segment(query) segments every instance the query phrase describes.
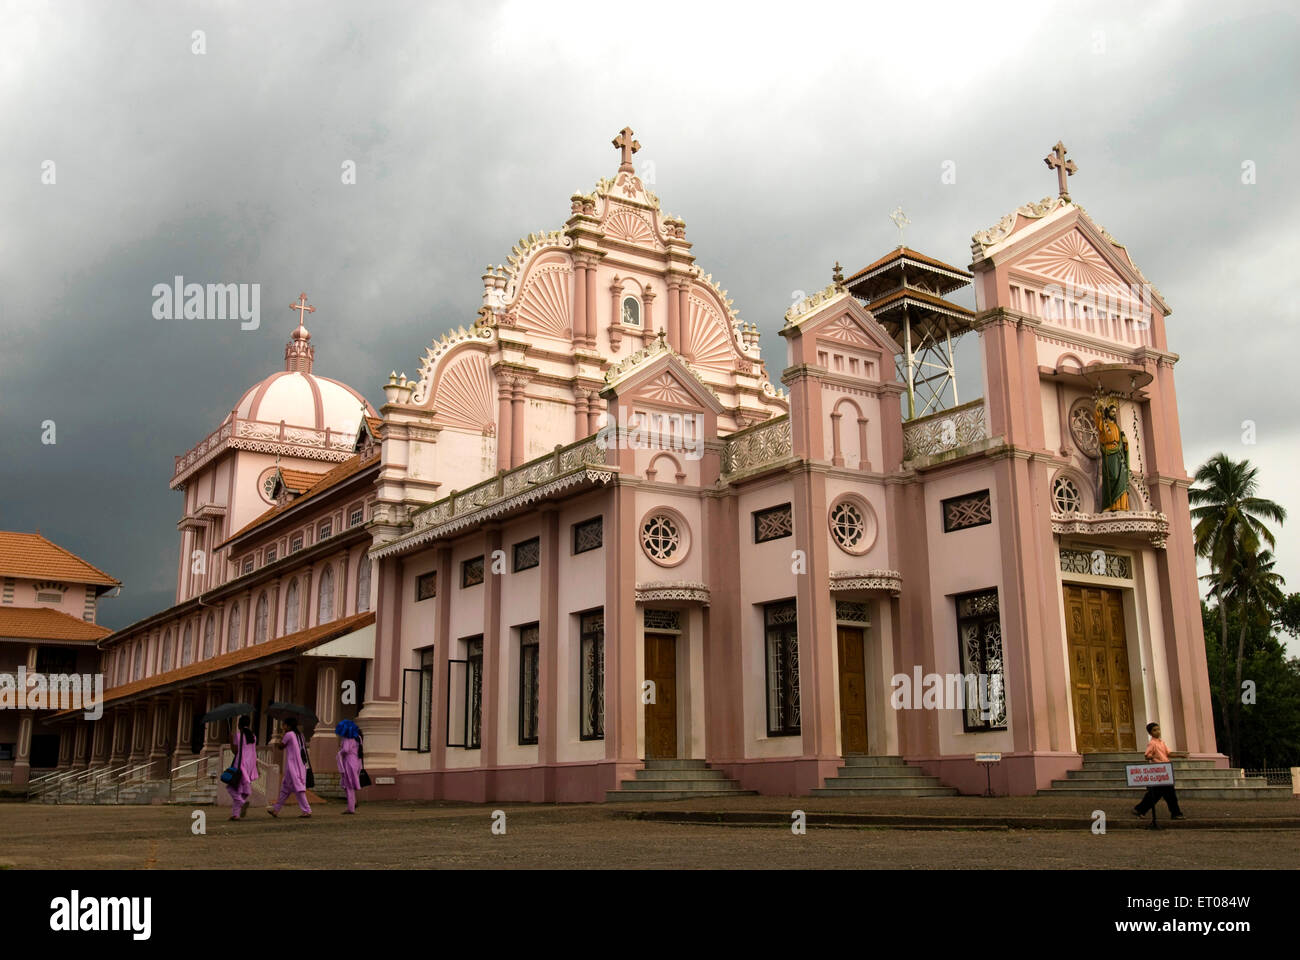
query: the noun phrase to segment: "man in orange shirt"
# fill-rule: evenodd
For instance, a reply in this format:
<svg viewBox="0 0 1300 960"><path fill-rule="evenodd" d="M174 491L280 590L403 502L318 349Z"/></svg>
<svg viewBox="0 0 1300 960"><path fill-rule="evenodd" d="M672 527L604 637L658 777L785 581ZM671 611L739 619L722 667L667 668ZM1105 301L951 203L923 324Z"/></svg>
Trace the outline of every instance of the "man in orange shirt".
<svg viewBox="0 0 1300 960"><path fill-rule="evenodd" d="M1134 814L1139 817L1143 816L1163 797L1174 820L1186 819L1180 809L1174 785L1151 786L1146 792L1141 802L1133 808ZM1146 761L1153 763L1170 763L1170 751L1160 736L1161 731L1158 723L1152 722L1146 727L1150 740L1145 752Z"/></svg>

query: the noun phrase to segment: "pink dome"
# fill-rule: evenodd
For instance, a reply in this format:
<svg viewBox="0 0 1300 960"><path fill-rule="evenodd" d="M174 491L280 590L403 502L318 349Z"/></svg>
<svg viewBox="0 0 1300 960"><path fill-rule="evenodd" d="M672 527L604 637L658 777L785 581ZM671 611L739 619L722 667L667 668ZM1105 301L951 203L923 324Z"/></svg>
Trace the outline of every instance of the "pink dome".
<svg viewBox="0 0 1300 960"><path fill-rule="evenodd" d="M310 373L294 371L282 371L271 375L245 392L235 407L236 416L241 418L318 429L330 428L332 433L353 433L358 427L364 403L367 417L377 415L362 395L350 387L337 381Z"/></svg>

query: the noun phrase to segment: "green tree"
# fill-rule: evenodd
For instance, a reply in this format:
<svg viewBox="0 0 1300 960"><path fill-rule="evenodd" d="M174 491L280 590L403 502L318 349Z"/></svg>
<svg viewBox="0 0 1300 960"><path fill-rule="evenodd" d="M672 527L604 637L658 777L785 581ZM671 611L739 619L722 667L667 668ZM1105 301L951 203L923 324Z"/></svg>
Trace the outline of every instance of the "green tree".
<svg viewBox="0 0 1300 960"><path fill-rule="evenodd" d="M1208 559L1211 565L1211 595L1215 596L1220 628L1219 647L1226 659L1229 649L1228 630L1229 609L1239 603L1249 607L1264 587L1258 556L1264 543L1270 548L1275 547L1275 536L1264 522L1285 523L1286 510L1278 504L1258 496L1258 469L1247 460L1235 461L1220 452L1198 467L1189 495L1195 547L1198 556ZM1240 720L1239 704L1234 707L1225 699L1221 704L1222 718L1232 764L1239 765L1242 739L1235 722ZM1235 657L1236 690L1240 690L1245 662L1245 640L1241 637ZM1228 662L1225 658L1220 663L1221 686L1225 678Z"/></svg>

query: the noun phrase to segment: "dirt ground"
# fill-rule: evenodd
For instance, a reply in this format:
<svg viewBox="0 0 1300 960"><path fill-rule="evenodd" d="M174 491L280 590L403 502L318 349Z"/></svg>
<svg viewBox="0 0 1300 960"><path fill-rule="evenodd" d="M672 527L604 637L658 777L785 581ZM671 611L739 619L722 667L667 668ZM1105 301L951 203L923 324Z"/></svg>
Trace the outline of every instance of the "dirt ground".
<svg viewBox="0 0 1300 960"><path fill-rule="evenodd" d="M357 816L343 816L340 801L317 804L313 818L301 820L287 807L277 821L255 805L244 822L228 822L226 808L73 806L0 803L0 868L98 869L446 868L673 868L810 869L1169 868L1294 869L1300 865L1300 802L1226 802L1188 811L1190 820L1155 833L1139 829L1122 801L1069 798L948 798L929 800L875 800L752 797L649 804L555 805L472 805L430 802L363 803ZM660 822L636 818L643 812L671 816L682 811L767 813L769 825ZM818 814L862 814L864 821L846 825L819 825ZM865 822L865 817L904 816L924 818L901 828ZM794 809L805 809L810 820L805 836L794 835L788 825ZM1111 824L1105 836L1092 833L1091 810L1104 808ZM505 834L493 834L494 810L505 811ZM192 832L196 809L206 815L206 833Z"/></svg>

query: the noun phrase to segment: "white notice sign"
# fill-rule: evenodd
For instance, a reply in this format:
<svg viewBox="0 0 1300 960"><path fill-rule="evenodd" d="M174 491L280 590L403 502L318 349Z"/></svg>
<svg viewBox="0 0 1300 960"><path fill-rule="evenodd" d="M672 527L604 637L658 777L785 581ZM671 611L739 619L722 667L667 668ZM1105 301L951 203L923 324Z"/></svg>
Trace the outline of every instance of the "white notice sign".
<svg viewBox="0 0 1300 960"><path fill-rule="evenodd" d="M1159 763L1129 764L1125 767L1128 787L1148 787L1168 785L1173 785L1174 779L1172 763Z"/></svg>
<svg viewBox="0 0 1300 960"><path fill-rule="evenodd" d="M985 752L975 754L974 759L976 763L996 763L1000 762L1002 756L1000 752Z"/></svg>

